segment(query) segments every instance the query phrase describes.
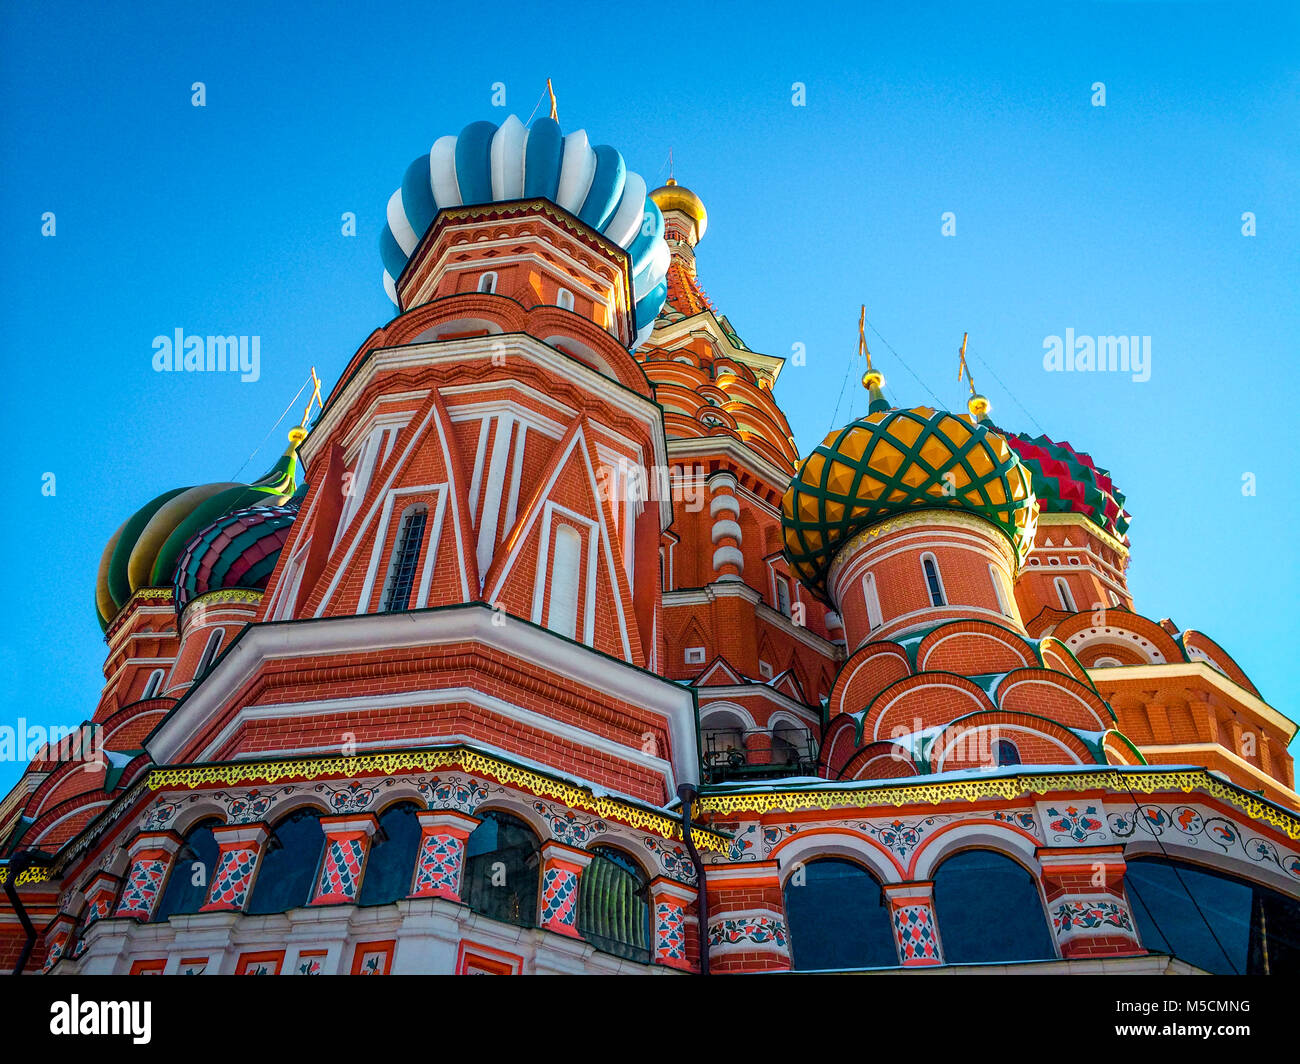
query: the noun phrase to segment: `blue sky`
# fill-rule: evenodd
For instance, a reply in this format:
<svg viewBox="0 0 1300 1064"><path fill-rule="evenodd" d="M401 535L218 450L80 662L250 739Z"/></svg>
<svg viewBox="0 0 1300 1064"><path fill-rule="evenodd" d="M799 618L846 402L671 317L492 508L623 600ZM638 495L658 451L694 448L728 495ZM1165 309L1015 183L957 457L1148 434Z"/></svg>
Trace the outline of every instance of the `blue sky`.
<svg viewBox="0 0 1300 1064"><path fill-rule="evenodd" d="M1239 660L1270 702L1293 717L1300 711L1300 672L1293 663L1298 567L1287 541L1297 528L1296 449L1300 148L1300 17L1294 4L1055 3L1006 6L873 4L861 11L760 3L692 7L494 3L490 19L466 5L142 5L128 12L79 3L1 9L0 276L6 303L0 322L8 378L0 400L12 459L4 464L3 589L9 607L0 646L0 722L74 723L91 716L102 685L103 644L91 601L102 546L130 512L169 487L261 474L280 452L287 421L246 465L314 363L328 388L369 331L389 318L376 245L386 202L411 158L472 120L529 116L549 75L555 79L561 124L617 146L653 186L663 180L671 147L678 179L702 195L711 218L698 258L704 287L752 348L786 356L802 343L808 364L787 367L777 390L803 452L867 403L853 380L836 414L834 404L855 348L858 303L923 386L881 342L872 345L897 402L962 404L954 351L968 329L976 378L1003 426L1065 438L1112 471L1133 515L1131 582L1140 611L1207 632ZM261 336L261 380L153 372L151 340L175 330ZM1043 372L1043 339L1071 328L1078 334L1151 336L1151 379ZM340 235L342 212L356 212L357 236ZM206 107L191 106L193 82L206 83ZM505 84L507 108L490 106L495 82ZM45 211L56 213L56 236L40 235ZM1257 215L1257 236L1241 235L1245 211ZM940 235L945 211L956 214L956 236ZM56 496L41 495L45 472L56 474ZM1106 84L1106 107L1090 103L1097 81ZM805 85L806 106L792 106L794 83ZM1241 493L1246 472L1256 474L1256 495ZM0 786L19 773L2 764Z"/></svg>

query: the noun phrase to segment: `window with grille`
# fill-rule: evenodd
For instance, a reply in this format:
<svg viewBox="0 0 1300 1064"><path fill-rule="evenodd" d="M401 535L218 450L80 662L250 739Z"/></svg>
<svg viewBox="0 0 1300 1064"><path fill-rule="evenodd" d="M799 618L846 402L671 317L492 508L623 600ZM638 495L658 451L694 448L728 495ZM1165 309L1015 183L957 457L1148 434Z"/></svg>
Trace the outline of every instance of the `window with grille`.
<svg viewBox="0 0 1300 1064"><path fill-rule="evenodd" d="M427 509L421 505L410 508L404 513L393 556L381 606L381 612L408 610L410 596L423 541L427 516Z"/></svg>

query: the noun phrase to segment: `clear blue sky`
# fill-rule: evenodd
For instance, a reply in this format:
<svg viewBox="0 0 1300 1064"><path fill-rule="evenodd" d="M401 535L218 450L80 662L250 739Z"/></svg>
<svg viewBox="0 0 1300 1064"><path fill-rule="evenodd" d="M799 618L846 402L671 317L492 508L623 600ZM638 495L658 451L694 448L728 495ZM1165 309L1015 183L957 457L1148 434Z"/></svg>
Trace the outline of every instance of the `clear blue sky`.
<svg viewBox="0 0 1300 1064"><path fill-rule="evenodd" d="M103 644L91 601L100 550L124 517L165 488L229 478L245 464L315 363L329 387L367 333L389 318L376 242L387 200L411 158L472 120L530 115L548 74L555 79L562 125L614 145L655 185L673 148L678 178L703 196L711 216L699 263L707 292L752 348L784 355L803 343L808 365L787 367L777 391L804 452L826 432L855 342L858 304L927 386L952 405L963 403L954 350L969 329L977 378L1002 424L1067 439L1111 469L1133 512L1131 581L1140 611L1203 630L1224 645L1283 713L1300 713L1300 670L1295 666L1297 387L1300 22L1297 5L1134 3L874 5L858 13L806 4L529 4L440 4L264 5L4 5L0 20L0 219L7 446L0 553L7 615L0 647L0 722L74 723L91 716L102 685ZM175 330L261 336L261 381L152 371L152 337ZM1042 339L1072 328L1078 334L1152 336L1152 378L1044 373ZM934 402L885 347L874 345L896 401ZM240 478L261 474L282 447L283 425ZM838 423L866 406L852 381ZM356 212L358 236L340 235L342 212ZM505 83L508 109L490 106L493 82ZM956 212L957 236L940 236L942 212ZM1242 212L1257 214L1258 236L1241 236ZM206 83L207 107L191 107L192 82ZM56 212L57 236L40 236L44 211ZM1107 107L1090 106L1095 81L1105 82ZM806 107L792 107L792 83L806 85ZM1242 496L1242 473L1256 474L1257 495ZM57 475L55 497L41 495L43 473ZM0 786L19 768L0 764Z"/></svg>

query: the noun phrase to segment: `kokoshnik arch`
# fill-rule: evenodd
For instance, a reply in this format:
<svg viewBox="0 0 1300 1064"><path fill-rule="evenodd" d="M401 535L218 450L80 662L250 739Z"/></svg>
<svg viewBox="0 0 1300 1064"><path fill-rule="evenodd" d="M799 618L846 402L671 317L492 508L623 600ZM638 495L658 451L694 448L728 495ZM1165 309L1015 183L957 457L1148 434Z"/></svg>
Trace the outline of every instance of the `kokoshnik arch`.
<svg viewBox="0 0 1300 1064"><path fill-rule="evenodd" d="M866 349L869 410L801 456L773 392L784 360L749 348L704 292L695 263L708 215L699 196L674 181L651 191L617 151L544 117L527 128L515 117L441 138L410 164L387 205L380 255L396 315L366 338L274 468L258 481L171 488L146 503L107 540L94 603L106 639L105 686L92 718L103 760L90 766L46 750L0 806L9 901L0 914L4 964L56 973L724 972L1026 964L1045 970L1297 972L1300 913L1300 815L1287 746L1296 729L1209 636L1137 612L1126 582L1129 513L1109 474L1075 446L998 425L974 387L967 411L891 408ZM667 469L672 491L644 492Z"/></svg>

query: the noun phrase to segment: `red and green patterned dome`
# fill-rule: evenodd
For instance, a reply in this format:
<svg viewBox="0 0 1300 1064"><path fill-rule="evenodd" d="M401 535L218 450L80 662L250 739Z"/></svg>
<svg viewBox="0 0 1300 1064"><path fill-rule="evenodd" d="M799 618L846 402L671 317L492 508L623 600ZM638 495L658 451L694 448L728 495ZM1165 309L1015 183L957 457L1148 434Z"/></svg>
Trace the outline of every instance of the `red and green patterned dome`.
<svg viewBox="0 0 1300 1064"><path fill-rule="evenodd" d="M1117 539L1124 541L1131 516L1122 508L1126 497L1115 489L1108 471L1097 467L1089 454L1076 451L1069 443L1053 441L1045 435L1033 437L1020 433L1008 437L1011 446L1032 473L1034 489L1044 513L1081 513Z"/></svg>
<svg viewBox="0 0 1300 1064"><path fill-rule="evenodd" d="M290 431L290 444L273 469L252 484L218 483L175 489L153 499L126 521L109 541L101 557L95 596L98 621L104 630L137 590L143 587L172 587L181 555L191 540L216 520L235 511L257 505L280 505L289 501L298 489L299 462L296 448L307 433L299 428Z"/></svg>
<svg viewBox="0 0 1300 1064"><path fill-rule="evenodd" d="M1038 510L1029 472L1003 436L988 424L944 411L917 409L878 409L833 432L804 460L784 495L782 507L785 554L797 576L815 593L825 598L827 573L839 548L860 531L889 517L924 509L956 509L984 518L1002 531L1022 559L1032 546Z"/></svg>
<svg viewBox="0 0 1300 1064"><path fill-rule="evenodd" d="M223 516L196 535L186 546L179 560L173 587L176 607L179 613L193 599L210 591L235 588L259 590L266 586L299 509L295 499L290 505L248 507Z"/></svg>

